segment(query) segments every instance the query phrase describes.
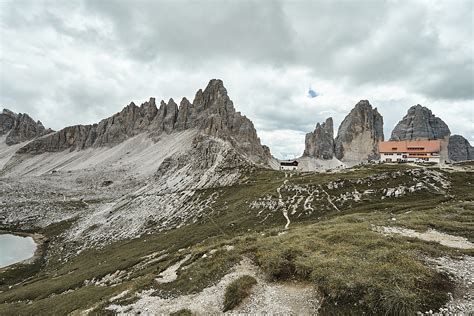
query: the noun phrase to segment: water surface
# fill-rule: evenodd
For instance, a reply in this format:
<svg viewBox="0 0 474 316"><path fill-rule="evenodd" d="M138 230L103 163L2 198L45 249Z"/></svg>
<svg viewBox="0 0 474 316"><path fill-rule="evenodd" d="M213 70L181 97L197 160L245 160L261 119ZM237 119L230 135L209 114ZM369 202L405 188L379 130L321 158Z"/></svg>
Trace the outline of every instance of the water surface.
<svg viewBox="0 0 474 316"><path fill-rule="evenodd" d="M36 250L37 246L32 237L25 237L9 234L0 234L0 268L10 265L14 263L19 262L32 257Z"/></svg>

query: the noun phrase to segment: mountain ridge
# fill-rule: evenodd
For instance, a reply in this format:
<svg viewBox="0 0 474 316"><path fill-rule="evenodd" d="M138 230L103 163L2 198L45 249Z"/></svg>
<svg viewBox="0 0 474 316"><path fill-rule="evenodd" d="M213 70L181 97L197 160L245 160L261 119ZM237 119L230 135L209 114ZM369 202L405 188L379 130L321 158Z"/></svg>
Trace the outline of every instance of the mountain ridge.
<svg viewBox="0 0 474 316"><path fill-rule="evenodd" d="M162 135L190 129L196 129L201 133L228 141L242 154L248 157L253 162L266 165L272 159L269 148L262 145L252 122L245 116L235 110L233 103L229 97L222 81L218 79L212 79L204 90L200 89L197 91L193 102L183 98L178 106L172 98L167 102L161 101L158 109L155 98L151 98L139 106L132 102L117 113L94 124L68 126L56 132L45 135L36 135L33 140L23 146L16 153L20 155L25 154L36 155L49 152L71 151L110 146L114 146L141 133L147 133L152 139L157 140Z"/></svg>

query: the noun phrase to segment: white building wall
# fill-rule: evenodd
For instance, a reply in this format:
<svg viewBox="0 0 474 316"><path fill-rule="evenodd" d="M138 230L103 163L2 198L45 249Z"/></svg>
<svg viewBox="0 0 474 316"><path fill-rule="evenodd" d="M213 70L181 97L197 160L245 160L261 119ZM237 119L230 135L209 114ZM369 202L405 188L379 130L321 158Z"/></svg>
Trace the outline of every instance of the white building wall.
<svg viewBox="0 0 474 316"><path fill-rule="evenodd" d="M387 162L387 158L392 160L390 162L394 163L398 162L398 158L402 162L429 162L440 163L440 156L435 154L436 155L428 155L424 158L426 158L429 160L425 160L421 158L410 157L408 153L381 153L381 162Z"/></svg>
<svg viewBox="0 0 474 316"><path fill-rule="evenodd" d="M280 170L286 170L293 171L297 170L297 166L280 166Z"/></svg>

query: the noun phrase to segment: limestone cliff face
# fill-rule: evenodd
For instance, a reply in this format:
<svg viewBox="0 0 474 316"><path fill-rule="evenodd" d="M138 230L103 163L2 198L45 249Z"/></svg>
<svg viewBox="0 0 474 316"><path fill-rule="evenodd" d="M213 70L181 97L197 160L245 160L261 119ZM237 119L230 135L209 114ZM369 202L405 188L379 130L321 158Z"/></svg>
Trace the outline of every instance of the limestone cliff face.
<svg viewBox="0 0 474 316"><path fill-rule="evenodd" d="M323 124L317 123L315 130L313 132L306 134L305 141L305 148L303 156L313 157L326 160L334 158L334 140L333 121L331 117L325 120Z"/></svg>
<svg viewBox="0 0 474 316"><path fill-rule="evenodd" d="M192 104L184 97L178 106L172 98L167 103L162 100L158 109L153 98L139 106L132 102L120 112L96 124L90 125L80 125L67 127L55 133L36 140L21 148L18 153L26 153L37 154L45 152L53 152L65 150L78 150L91 147L113 146L140 133L147 132L153 137L158 137L163 133L170 134L174 132L190 129L195 129L201 133L227 140L239 151L252 158L252 161L265 163L271 156L268 149L261 145L252 122L246 117L235 111L234 107L221 80L212 79L206 88L197 92Z"/></svg>
<svg viewBox="0 0 474 316"><path fill-rule="evenodd" d="M449 139L448 147L449 159L453 161L459 161L474 160L474 147L470 145L469 141L460 135L452 135Z"/></svg>
<svg viewBox="0 0 474 316"><path fill-rule="evenodd" d="M361 100L351 111L345 118L339 127L337 136L335 140L335 155L339 160L348 161L361 161L379 158L378 143L384 140L383 129L383 118L378 112L376 108L373 109L368 100Z"/></svg>
<svg viewBox="0 0 474 316"><path fill-rule="evenodd" d="M46 129L40 121L34 121L29 115L20 113L21 114L17 114L5 108L0 115L0 136L6 135L5 141L8 146L16 144L36 138L47 134L53 131L49 129Z"/></svg>
<svg viewBox="0 0 474 316"><path fill-rule="evenodd" d="M17 114L7 109L4 109L0 114L0 136L2 136L10 132L14 125L17 118Z"/></svg>
<svg viewBox="0 0 474 316"><path fill-rule="evenodd" d="M435 116L429 109L418 104L411 107L403 118L395 127L391 135L391 140L412 140L437 139L441 140L441 161L448 160L448 146L450 134L450 130L446 123L441 119Z"/></svg>
<svg viewBox="0 0 474 316"><path fill-rule="evenodd" d="M411 107L403 118L394 128L391 135L391 140L408 140L431 139L442 139L450 135L450 130L444 121L434 115L429 109L418 104Z"/></svg>

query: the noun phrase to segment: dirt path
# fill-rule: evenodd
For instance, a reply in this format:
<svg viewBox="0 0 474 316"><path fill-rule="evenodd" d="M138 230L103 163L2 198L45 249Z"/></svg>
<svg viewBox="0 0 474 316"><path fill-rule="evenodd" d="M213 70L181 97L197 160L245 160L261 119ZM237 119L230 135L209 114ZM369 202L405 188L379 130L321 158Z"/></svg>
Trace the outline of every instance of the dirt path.
<svg viewBox="0 0 474 316"><path fill-rule="evenodd" d="M327 201L339 212L341 211L338 208L332 201L329 194L324 190L322 186L320 186L321 190L327 195Z"/></svg>
<svg viewBox="0 0 474 316"><path fill-rule="evenodd" d="M474 249L474 244L468 241L466 238L447 234L439 232L433 229L429 229L426 231L421 233L414 230L398 227L377 226L374 230L386 235L398 234L403 236L416 238L427 241L432 241L440 243L442 245L453 248L464 249Z"/></svg>
<svg viewBox="0 0 474 316"><path fill-rule="evenodd" d="M284 180L283 185L277 188L277 192L279 196L278 207L282 208L283 215L287 221L286 226L285 224L285 229L289 229L288 228L291 222L288 215L288 210L286 209L285 204L283 201L283 200L280 189L285 186L288 181L289 180Z"/></svg>

